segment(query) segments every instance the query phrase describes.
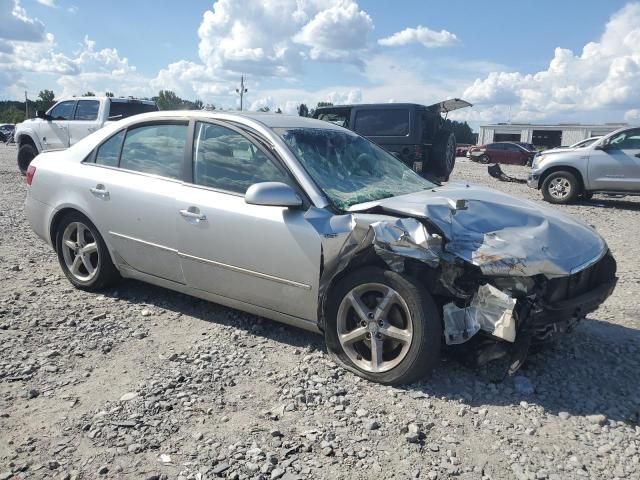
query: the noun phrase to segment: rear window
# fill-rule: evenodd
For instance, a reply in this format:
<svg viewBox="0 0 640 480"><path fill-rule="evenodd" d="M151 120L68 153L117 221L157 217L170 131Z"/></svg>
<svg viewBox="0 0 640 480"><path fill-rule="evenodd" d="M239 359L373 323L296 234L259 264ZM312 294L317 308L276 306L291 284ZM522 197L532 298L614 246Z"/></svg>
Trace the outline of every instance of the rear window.
<svg viewBox="0 0 640 480"><path fill-rule="evenodd" d="M361 110L356 113L355 124L355 131L360 134L366 136L405 136L409 134L409 110L405 109L368 109L366 110Z"/></svg>
<svg viewBox="0 0 640 480"><path fill-rule="evenodd" d="M157 111L158 109L156 105L132 101L111 101L109 115L109 119L116 120L129 117L134 115Z"/></svg>

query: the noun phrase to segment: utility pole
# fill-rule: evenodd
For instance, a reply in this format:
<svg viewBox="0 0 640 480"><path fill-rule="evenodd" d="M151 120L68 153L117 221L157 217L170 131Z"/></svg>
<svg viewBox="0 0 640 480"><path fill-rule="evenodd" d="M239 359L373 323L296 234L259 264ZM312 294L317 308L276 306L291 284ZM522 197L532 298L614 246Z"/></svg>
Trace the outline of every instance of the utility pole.
<svg viewBox="0 0 640 480"><path fill-rule="evenodd" d="M248 89L245 88L244 83L244 78L242 75L241 78L240 88L236 88L236 93L239 93L240 97L240 111L244 110L243 109L243 99L244 93L248 92Z"/></svg>
<svg viewBox="0 0 640 480"><path fill-rule="evenodd" d="M28 111L28 104L27 91L25 91L25 120L29 118Z"/></svg>

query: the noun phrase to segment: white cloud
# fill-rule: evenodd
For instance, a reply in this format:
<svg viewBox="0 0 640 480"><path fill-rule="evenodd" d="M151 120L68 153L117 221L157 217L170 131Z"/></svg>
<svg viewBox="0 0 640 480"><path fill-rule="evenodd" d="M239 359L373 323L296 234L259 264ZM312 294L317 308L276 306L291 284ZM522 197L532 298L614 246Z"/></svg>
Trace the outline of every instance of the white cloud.
<svg viewBox="0 0 640 480"><path fill-rule="evenodd" d="M357 4L345 2L323 10L316 14L294 37L294 42L311 47L310 57L315 60L327 59L328 60L354 60L353 53L363 51L368 47L368 38L373 29L373 22L369 15L359 8Z"/></svg>
<svg viewBox="0 0 640 480"><path fill-rule="evenodd" d="M38 19L28 17L25 10L21 7L18 0L0 0L0 39L7 41L23 41L36 42L41 41L44 37L44 24Z"/></svg>
<svg viewBox="0 0 640 480"><path fill-rule="evenodd" d="M207 68L219 78L239 73L267 76L286 76L301 72L303 61L309 58L316 60L347 61L352 62L356 59L353 54L366 46L367 37L373 26L371 19L353 0L248 0L241 2L230 0L218 0L213 4L213 9L205 12L198 33L200 39L198 55Z"/></svg>
<svg viewBox="0 0 640 480"><path fill-rule="evenodd" d="M37 0L37 2L45 6L52 8L56 8L57 6L54 1L55 0Z"/></svg>
<svg viewBox="0 0 640 480"><path fill-rule="evenodd" d="M458 39L456 35L446 30L435 31L421 25L414 28L407 28L392 35L378 40L379 44L385 46L398 46L416 43L420 44L427 48L433 48L450 46L458 43Z"/></svg>
<svg viewBox="0 0 640 480"><path fill-rule="evenodd" d="M480 108L473 109L476 114L484 106L497 107L512 106L512 119L583 119L587 114L589 122L601 117L608 121L618 119L627 111L637 105L640 97L640 3L629 3L610 18L600 39L586 44L578 56L570 50L558 47L546 70L530 74L515 72L493 72L482 79L478 79L464 91L464 97L470 101L479 104Z"/></svg>

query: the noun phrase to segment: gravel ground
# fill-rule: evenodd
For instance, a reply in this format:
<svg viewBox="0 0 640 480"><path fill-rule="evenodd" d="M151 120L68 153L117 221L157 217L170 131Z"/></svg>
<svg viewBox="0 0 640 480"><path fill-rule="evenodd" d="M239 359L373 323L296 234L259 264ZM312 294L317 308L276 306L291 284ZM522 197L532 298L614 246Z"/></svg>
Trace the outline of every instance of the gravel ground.
<svg viewBox="0 0 640 480"><path fill-rule="evenodd" d="M614 295L571 334L531 358L517 376L496 384L445 356L431 381L402 388L391 388L365 382L331 362L319 336L139 282L128 281L99 295L74 290L62 275L53 252L31 232L22 213L26 186L15 165L15 148L0 145L0 480L15 478L240 479L303 479L416 478L507 479L640 478L640 309L637 298L640 293L640 201L595 198L592 202L560 208L591 223L604 235L618 261L620 281ZM497 182L486 174L486 167L459 159L453 179L487 185L540 202L540 195L523 185ZM527 169L509 166L506 172L524 178Z"/></svg>

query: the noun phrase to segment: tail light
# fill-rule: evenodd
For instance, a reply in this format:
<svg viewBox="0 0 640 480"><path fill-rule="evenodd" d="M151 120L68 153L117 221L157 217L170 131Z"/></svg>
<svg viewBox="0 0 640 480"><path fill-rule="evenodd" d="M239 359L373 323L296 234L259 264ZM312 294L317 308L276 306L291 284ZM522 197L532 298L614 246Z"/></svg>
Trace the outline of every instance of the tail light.
<svg viewBox="0 0 640 480"><path fill-rule="evenodd" d="M31 185L36 172L36 167L32 165L29 165L28 170L27 168L26 179L27 185Z"/></svg>

